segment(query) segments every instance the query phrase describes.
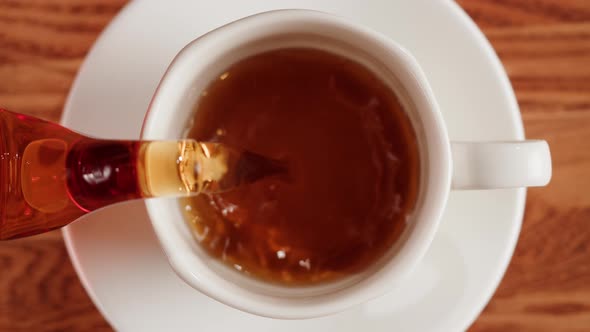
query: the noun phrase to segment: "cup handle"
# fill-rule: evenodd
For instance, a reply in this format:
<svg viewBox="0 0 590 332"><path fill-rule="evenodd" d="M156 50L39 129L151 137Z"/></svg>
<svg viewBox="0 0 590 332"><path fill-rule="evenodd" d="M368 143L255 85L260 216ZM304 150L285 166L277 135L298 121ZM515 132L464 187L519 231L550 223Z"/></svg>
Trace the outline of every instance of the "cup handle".
<svg viewBox="0 0 590 332"><path fill-rule="evenodd" d="M550 181L552 170L550 151L547 142L542 140L524 140L526 141L488 142L452 142L451 146L453 163L452 188L458 190L507 188L545 186Z"/></svg>

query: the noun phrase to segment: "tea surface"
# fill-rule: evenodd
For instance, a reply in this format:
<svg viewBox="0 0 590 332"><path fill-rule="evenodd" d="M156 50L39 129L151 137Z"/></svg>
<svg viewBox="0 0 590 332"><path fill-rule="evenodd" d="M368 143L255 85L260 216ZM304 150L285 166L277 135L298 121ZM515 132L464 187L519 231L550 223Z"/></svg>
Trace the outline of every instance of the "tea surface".
<svg viewBox="0 0 590 332"><path fill-rule="evenodd" d="M407 216L412 212L418 192L419 166L417 143L412 126L394 92L375 75L363 66L340 56L314 49L283 49L255 55L231 66L209 85L198 101L194 118L189 125L189 137L204 141L221 142L286 162L288 172L287 176L271 176L229 192L205 195L184 199L181 204L196 239L208 253L222 260L239 271L268 281L285 284L310 284L332 280L354 273L373 263L388 250L404 230Z"/></svg>

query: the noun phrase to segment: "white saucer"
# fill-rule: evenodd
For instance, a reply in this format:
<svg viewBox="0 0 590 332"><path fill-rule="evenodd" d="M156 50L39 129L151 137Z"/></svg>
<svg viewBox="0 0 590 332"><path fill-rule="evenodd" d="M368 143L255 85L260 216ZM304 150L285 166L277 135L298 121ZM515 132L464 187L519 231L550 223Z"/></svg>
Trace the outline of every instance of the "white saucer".
<svg viewBox="0 0 590 332"><path fill-rule="evenodd" d="M409 281L393 292L369 303L333 316L303 321L281 321L262 318L243 313L211 300L183 283L172 271L159 247L148 220L143 203L137 202L101 210L67 228L64 233L69 253L84 286L105 318L119 331L360 331L458 331L466 329L477 316L494 292L511 257L518 236L524 209L525 189L481 192L453 192L439 232L426 257ZM386 33L412 52L425 70L441 106L452 139L469 140L503 140L524 138L519 111L509 82L495 54L479 30L458 6L451 1L335 0L251 0L247 1L218 0L214 1L141 1L128 5L104 32L88 56L77 78L65 108L63 123L72 128L95 136L115 138L137 138L151 95L171 59L186 43L210 29L244 16L269 9L298 7L322 10L342 15Z"/></svg>

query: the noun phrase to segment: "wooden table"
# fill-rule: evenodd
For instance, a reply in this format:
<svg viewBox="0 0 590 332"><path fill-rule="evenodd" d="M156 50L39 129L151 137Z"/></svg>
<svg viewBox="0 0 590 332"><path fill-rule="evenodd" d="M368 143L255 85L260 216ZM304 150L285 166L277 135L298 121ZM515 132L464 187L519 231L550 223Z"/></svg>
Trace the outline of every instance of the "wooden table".
<svg viewBox="0 0 590 332"><path fill-rule="evenodd" d="M486 309L472 327L471 331L590 331L590 18L590 0L460 0L461 4L484 31L503 61L518 97L528 137L547 139L552 147L554 174L549 187L529 190L525 219L517 249L504 280ZM67 93L78 69L88 50L103 28L126 2L121 0L0 0L0 106L55 121L59 120ZM83 289L66 253L60 231L29 238L0 243L0 331L107 331L112 330L96 309Z"/></svg>

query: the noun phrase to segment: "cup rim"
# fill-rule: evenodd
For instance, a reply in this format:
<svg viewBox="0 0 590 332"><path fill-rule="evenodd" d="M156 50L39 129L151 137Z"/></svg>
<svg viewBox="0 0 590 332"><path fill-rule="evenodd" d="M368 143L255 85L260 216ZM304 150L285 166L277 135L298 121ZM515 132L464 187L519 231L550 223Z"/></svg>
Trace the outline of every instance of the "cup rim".
<svg viewBox="0 0 590 332"><path fill-rule="evenodd" d="M186 95L191 75L198 75L191 65L199 55L223 54L236 46L231 44L245 35L272 34L279 27L321 26L327 29L335 29L347 35L337 37L361 40L372 47L371 51L389 66L397 68L393 72L400 77L415 105L423 130L423 143L419 148L425 157L420 160L426 165L422 170L421 204L414 213L415 224L405 243L390 261L386 262L378 271L348 288L323 296L311 298L288 298L255 293L221 277L208 268L211 261L199 259L193 251L194 241L176 222L170 222L168 213L170 201L158 199L145 201L151 223L169 261L176 273L192 287L221 302L244 311L266 317L291 319L316 317L338 312L376 297L390 289L413 269L424 255L435 234L447 200L451 182L451 161L450 144L441 113L424 74L415 59L400 46L379 33L337 16L316 11L299 9L288 9L260 13L237 20L210 32L191 42L180 51L169 66L156 90L143 123L141 135L142 139L163 139L161 124L174 118L167 111L176 107Z"/></svg>

